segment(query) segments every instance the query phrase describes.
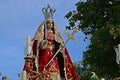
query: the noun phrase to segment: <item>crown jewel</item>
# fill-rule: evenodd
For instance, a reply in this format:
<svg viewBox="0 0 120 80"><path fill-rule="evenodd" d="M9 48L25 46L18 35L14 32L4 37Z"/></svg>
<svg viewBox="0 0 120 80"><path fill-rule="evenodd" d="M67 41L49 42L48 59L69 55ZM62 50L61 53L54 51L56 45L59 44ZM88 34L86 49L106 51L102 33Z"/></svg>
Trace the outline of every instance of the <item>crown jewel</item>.
<svg viewBox="0 0 120 80"><path fill-rule="evenodd" d="M55 9L48 4L48 6L43 8L42 11L44 14L45 19L53 19L53 15L55 11Z"/></svg>

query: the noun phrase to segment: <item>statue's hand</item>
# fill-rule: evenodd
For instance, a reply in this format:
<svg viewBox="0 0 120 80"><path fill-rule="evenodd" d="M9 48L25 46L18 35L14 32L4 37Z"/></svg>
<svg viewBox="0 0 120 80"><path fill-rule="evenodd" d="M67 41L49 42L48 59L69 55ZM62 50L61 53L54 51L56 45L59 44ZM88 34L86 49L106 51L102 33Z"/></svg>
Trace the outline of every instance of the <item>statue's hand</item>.
<svg viewBox="0 0 120 80"><path fill-rule="evenodd" d="M59 47L61 48L65 48L65 46L62 42Z"/></svg>
<svg viewBox="0 0 120 80"><path fill-rule="evenodd" d="M48 41L46 40L44 40L40 42L40 47L41 49L45 49L48 45Z"/></svg>

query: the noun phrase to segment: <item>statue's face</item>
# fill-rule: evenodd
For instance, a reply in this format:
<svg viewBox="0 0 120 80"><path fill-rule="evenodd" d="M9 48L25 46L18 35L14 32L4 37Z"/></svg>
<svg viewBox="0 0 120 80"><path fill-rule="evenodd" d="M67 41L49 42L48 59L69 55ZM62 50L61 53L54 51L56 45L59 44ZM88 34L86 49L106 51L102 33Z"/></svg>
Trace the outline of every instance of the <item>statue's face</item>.
<svg viewBox="0 0 120 80"><path fill-rule="evenodd" d="M47 21L46 26L47 24L47 29L51 29L53 26L53 21Z"/></svg>

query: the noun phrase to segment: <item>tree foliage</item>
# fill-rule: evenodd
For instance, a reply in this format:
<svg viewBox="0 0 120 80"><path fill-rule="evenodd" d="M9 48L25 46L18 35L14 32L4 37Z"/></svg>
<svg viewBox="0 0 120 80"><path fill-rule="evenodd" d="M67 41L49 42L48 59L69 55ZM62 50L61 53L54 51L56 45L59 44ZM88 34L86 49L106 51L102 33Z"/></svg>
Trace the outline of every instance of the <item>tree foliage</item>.
<svg viewBox="0 0 120 80"><path fill-rule="evenodd" d="M87 68L83 67L83 65L81 61L79 62L75 62L74 64L74 68L76 72L76 74L78 78L78 80L90 80L92 74L91 73Z"/></svg>
<svg viewBox="0 0 120 80"><path fill-rule="evenodd" d="M78 27L80 31L82 31L85 35L89 37L90 41L90 43L87 48L83 55L83 67L86 69L90 69L88 70L93 71L97 73L99 77L105 77L108 79L113 78L120 75L119 70L116 63L116 57L115 52L113 47L120 43L120 0L88 0L86 1L80 1L77 3L76 4L76 10L71 11L66 14L65 16L66 17L69 23L69 25L65 27L70 30L75 29L73 28Z"/></svg>

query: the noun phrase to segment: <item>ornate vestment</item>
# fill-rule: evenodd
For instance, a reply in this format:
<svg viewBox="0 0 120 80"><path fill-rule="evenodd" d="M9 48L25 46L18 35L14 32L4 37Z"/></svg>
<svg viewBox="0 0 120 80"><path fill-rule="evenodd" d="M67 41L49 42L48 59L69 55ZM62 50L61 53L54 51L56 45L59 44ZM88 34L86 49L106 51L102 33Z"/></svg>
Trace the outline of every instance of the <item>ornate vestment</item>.
<svg viewBox="0 0 120 80"><path fill-rule="evenodd" d="M49 44L49 46L46 46L50 48L44 48L43 45L41 49L37 49L39 48L39 43L40 45L42 41L42 45L44 43L45 39L46 32L45 29L45 20L39 27L34 37L33 42L32 49L34 57L35 56L39 56L37 57L38 63L33 62L36 64L38 64L37 68L39 68L35 70L38 70L39 74L40 80L52 80L54 76L55 77L58 76L58 78L58 80L60 80L62 79L59 79L59 77L62 78L64 78L66 80L78 80L76 75L74 69L73 65L67 50L65 47L64 50L60 51L49 65L46 68L45 66L57 51L58 50L61 43L65 44L64 43L64 41L61 36L57 28L56 24L54 24L54 34L52 35L51 34L50 32L47 32L47 36L51 36L51 37L54 36L54 37L55 38L51 39L50 38L48 39L47 40ZM57 78L54 79L57 80Z"/></svg>

